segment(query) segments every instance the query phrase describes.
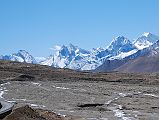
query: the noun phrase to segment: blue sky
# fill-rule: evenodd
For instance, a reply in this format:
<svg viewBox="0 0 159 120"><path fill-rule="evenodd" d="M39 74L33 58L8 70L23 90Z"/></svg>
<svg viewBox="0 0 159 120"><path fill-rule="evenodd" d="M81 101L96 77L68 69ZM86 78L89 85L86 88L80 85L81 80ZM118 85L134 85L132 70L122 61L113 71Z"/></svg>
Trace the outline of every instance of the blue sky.
<svg viewBox="0 0 159 120"><path fill-rule="evenodd" d="M159 36L159 0L0 0L0 54L8 54L16 52L20 49L24 49L31 53L32 55L37 56L47 56L53 52L48 48L50 48L56 45L60 45L67 44L71 43L85 49L89 49L99 47L106 47L111 42L112 38L121 35L125 36L132 40L138 37L144 32L151 32Z"/></svg>

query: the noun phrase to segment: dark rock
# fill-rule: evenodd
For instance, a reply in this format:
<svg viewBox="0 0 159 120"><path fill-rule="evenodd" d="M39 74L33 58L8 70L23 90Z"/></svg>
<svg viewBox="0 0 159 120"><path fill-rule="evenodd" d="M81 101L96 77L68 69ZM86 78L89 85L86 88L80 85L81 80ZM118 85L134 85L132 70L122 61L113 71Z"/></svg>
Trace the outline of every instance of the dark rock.
<svg viewBox="0 0 159 120"><path fill-rule="evenodd" d="M95 107L104 105L105 104L95 103L93 104L87 104L77 105L77 106L82 108L87 107Z"/></svg>
<svg viewBox="0 0 159 120"><path fill-rule="evenodd" d="M24 74L20 75L18 77L14 78L14 80L21 81L29 81L32 80L30 81L35 80L35 77L30 75Z"/></svg>

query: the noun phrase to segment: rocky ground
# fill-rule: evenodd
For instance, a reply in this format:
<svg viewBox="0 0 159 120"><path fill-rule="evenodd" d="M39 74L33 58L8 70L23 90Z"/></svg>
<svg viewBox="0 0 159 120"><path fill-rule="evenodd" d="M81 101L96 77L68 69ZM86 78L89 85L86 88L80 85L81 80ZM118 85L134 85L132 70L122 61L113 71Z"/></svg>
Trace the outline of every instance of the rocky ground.
<svg viewBox="0 0 159 120"><path fill-rule="evenodd" d="M159 76L157 73L149 74L129 74L113 72L111 73L99 73L79 72L71 70L65 69L57 69L45 66L17 63L19 62L0 61L0 72L1 84L0 99L11 102L16 102L15 109L11 114L3 119L8 120L12 120L12 118L21 120L52 120L56 115L57 119L91 119L98 120L96 119L105 120L159 120ZM24 105L29 105L29 107ZM19 111L24 111L22 113ZM33 115L29 114L33 113Z"/></svg>
<svg viewBox="0 0 159 120"><path fill-rule="evenodd" d="M27 106L20 107L13 110L12 113L5 117L4 120L82 120L82 118L80 118L69 116L65 117L58 115L57 114L53 112L48 110L40 109L31 108L30 106L26 105Z"/></svg>

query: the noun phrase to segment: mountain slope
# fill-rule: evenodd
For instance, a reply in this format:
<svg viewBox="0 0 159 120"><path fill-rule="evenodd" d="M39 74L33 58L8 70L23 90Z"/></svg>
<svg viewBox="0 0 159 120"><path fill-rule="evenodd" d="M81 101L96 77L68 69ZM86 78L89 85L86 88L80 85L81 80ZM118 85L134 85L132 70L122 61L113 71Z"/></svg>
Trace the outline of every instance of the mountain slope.
<svg viewBox="0 0 159 120"><path fill-rule="evenodd" d="M136 48L135 47L130 41L131 40L129 40L123 36L118 36L120 37L117 37L114 39L113 40L109 46L108 45L108 49L113 56L117 55L123 52L128 52Z"/></svg>
<svg viewBox="0 0 159 120"><path fill-rule="evenodd" d="M152 50L150 53L151 53L152 57L157 55L158 54L158 50L156 49L152 49L153 48L157 48L159 44L155 43L158 39L159 41L159 37L150 33L145 33L134 42L132 42L127 38L123 36L119 36L113 39L109 46L105 48L93 48L93 49L89 51L73 45L72 44L60 46L55 46L53 54L52 54L47 58L42 57L38 57L34 58L34 57L24 50L21 50L16 53L9 55L4 55L0 56L0 59L7 60L17 61L22 62L46 65L59 68L66 68L78 70L88 70L107 71L111 71L116 69L122 66L130 60L134 60L140 57L146 56L151 49Z"/></svg>
<svg viewBox="0 0 159 120"><path fill-rule="evenodd" d="M62 45L64 46L56 46L54 50L55 50L55 54L50 56L51 57L49 57L44 61L39 64L46 65L62 68L65 68L70 65L70 63L74 60L81 60L84 56L88 56L90 53L90 52L80 48L71 44L67 45L69 46Z"/></svg>
<svg viewBox="0 0 159 120"><path fill-rule="evenodd" d="M135 59L129 61L125 64L114 70L125 72L145 72L143 73L147 72L151 73L152 72L159 72L159 41L157 41L157 42L153 44L153 45L148 48L146 48L144 49L145 53L146 54L142 56Z"/></svg>
<svg viewBox="0 0 159 120"><path fill-rule="evenodd" d="M147 59L147 63L149 61L150 63L153 62L153 59L151 61L151 58L155 58L154 59L154 62L156 62L156 64L158 64L157 61L155 61L158 57L157 57L159 53L158 46L159 48L159 41L157 41L159 37L150 33L145 33L134 42L134 46L136 46L136 48L131 47L132 49L132 50L125 52L122 51L121 53L106 60L105 61L101 66L97 67L95 71L103 71L101 72L108 71L114 71L125 72L123 71L132 72L137 72L141 71L141 72L145 70L146 71L148 71L146 67L149 67L147 66L145 64L145 68L144 69L144 64L143 62L143 66L139 68L138 69L142 68L142 70L138 70L137 71L137 67L141 66L137 64L135 65L136 62L142 62L142 60L139 60L143 58ZM131 68L131 70L125 70L128 69ZM148 70L151 71L156 71L154 70ZM149 56L148 58L146 57ZM134 64L132 63L135 62ZM149 63L147 64L148 65Z"/></svg>
<svg viewBox="0 0 159 120"><path fill-rule="evenodd" d="M138 49L142 49L146 48L150 46L158 40L159 40L159 36L157 36L151 33L147 32L146 34L146 32L134 42L134 44Z"/></svg>
<svg viewBox="0 0 159 120"><path fill-rule="evenodd" d="M134 60L128 62L122 66L118 67L120 68L115 69L115 71L134 73L148 73L159 72L159 56L147 57L146 55L145 57L141 57Z"/></svg>
<svg viewBox="0 0 159 120"><path fill-rule="evenodd" d="M107 60L100 66L98 67L93 71L98 72L108 72L113 71L117 68L121 66L127 62L129 60L120 60L116 59L114 60Z"/></svg>
<svg viewBox="0 0 159 120"><path fill-rule="evenodd" d="M119 72L124 70L119 70L118 68L122 66L127 63L127 62L132 61L140 57L146 56L146 55L150 54L150 48L144 48L146 49L136 51L136 52L133 53L135 54L131 54L127 56L122 59L115 59L107 60L100 66L95 69L95 71L99 71L103 72L108 71L119 71Z"/></svg>
<svg viewBox="0 0 159 120"><path fill-rule="evenodd" d="M27 52L28 51L23 50L19 50L18 53L16 53L9 55L0 56L0 59L4 60L8 60L22 62L31 63L36 64L37 62L34 57Z"/></svg>
<svg viewBox="0 0 159 120"><path fill-rule="evenodd" d="M133 43L123 36L118 36L120 37L116 37L107 48L100 48L94 49L90 51L87 51L71 44L67 46L56 46L55 52L56 53L44 61L39 64L63 68L67 68L79 70L93 70L102 65L105 60L119 58L117 59L122 59L136 52L136 47L132 44ZM125 53L130 52L127 54ZM121 57L120 55L121 53ZM124 54L126 55L123 55Z"/></svg>

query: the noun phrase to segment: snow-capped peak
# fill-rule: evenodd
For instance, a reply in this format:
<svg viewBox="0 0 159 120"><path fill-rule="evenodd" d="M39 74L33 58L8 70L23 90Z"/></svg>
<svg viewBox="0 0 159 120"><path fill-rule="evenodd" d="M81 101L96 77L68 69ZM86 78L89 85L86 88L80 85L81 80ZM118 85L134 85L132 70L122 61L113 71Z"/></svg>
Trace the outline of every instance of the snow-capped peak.
<svg viewBox="0 0 159 120"><path fill-rule="evenodd" d="M118 36L117 38L116 36L114 40L113 38L113 41L124 42L128 42L129 41L126 37L122 36Z"/></svg>
<svg viewBox="0 0 159 120"><path fill-rule="evenodd" d="M35 57L35 60L39 63L46 60L46 58L44 57Z"/></svg>
<svg viewBox="0 0 159 120"><path fill-rule="evenodd" d="M158 40L159 40L159 36L157 36L149 32L146 32L142 34L142 36L137 39L134 43L134 44L137 48L141 50L142 49L146 48L150 46Z"/></svg>
<svg viewBox="0 0 159 120"><path fill-rule="evenodd" d="M61 46L55 45L57 46L54 46L53 50L57 51L61 49Z"/></svg>
<svg viewBox="0 0 159 120"><path fill-rule="evenodd" d="M25 57L30 55L27 51L23 50L19 50L17 54L18 54L23 57L25 58Z"/></svg>
<svg viewBox="0 0 159 120"><path fill-rule="evenodd" d="M24 50L20 50L16 53L10 55L0 56L0 59L7 60L8 60L31 63L36 63L44 65L52 66L60 68L67 68L79 70L90 70L95 69L99 66L103 64L105 60L110 60L119 59L121 60L126 58L127 59L137 58L137 57L146 53L146 51L150 51L151 49L153 55L155 55L159 53L159 37L149 32L145 32L133 43L127 38L123 36L119 36L113 39L111 43L108 47L104 48L98 47L100 48L93 48L92 50L88 51L72 44L64 45L60 45L62 46L57 45L52 48L49 49L53 50L53 52L48 58L38 57L35 58L31 56L28 52ZM147 48L145 49L142 48Z"/></svg>
<svg viewBox="0 0 159 120"><path fill-rule="evenodd" d="M113 40L109 46L108 45L108 50L109 50L111 54L116 55L122 52L127 52L134 49L134 47L132 43L131 44L131 40L130 42L126 37L122 36L118 36L120 37L117 37L114 39Z"/></svg>
<svg viewBox="0 0 159 120"><path fill-rule="evenodd" d="M33 56L28 53L27 51L23 50L19 50L18 53L13 53L15 54L1 56L1 58L0 59L7 60L17 61L22 62L31 63L35 63L33 64L37 63Z"/></svg>
<svg viewBox="0 0 159 120"><path fill-rule="evenodd" d="M79 47L72 44L68 44L70 45L55 46L54 49L55 50L56 50L55 54L54 54L50 57L45 60L46 61L41 62L41 64L46 65L57 67L64 68L68 66L73 60L77 60L77 56L79 58L85 57L83 56L87 56L91 53L89 51L79 48Z"/></svg>
<svg viewBox="0 0 159 120"><path fill-rule="evenodd" d="M141 35L147 37L151 35L153 35L149 32L145 32Z"/></svg>
<svg viewBox="0 0 159 120"><path fill-rule="evenodd" d="M25 61L23 62L30 63L36 63L36 61L34 57L30 55L27 51L23 50L19 50L17 54L12 54L19 57L20 57Z"/></svg>
<svg viewBox="0 0 159 120"><path fill-rule="evenodd" d="M122 36L117 36L119 37L114 38L111 43L108 47L108 49L112 50L114 47L117 47L127 44L131 43L130 42L126 37Z"/></svg>

